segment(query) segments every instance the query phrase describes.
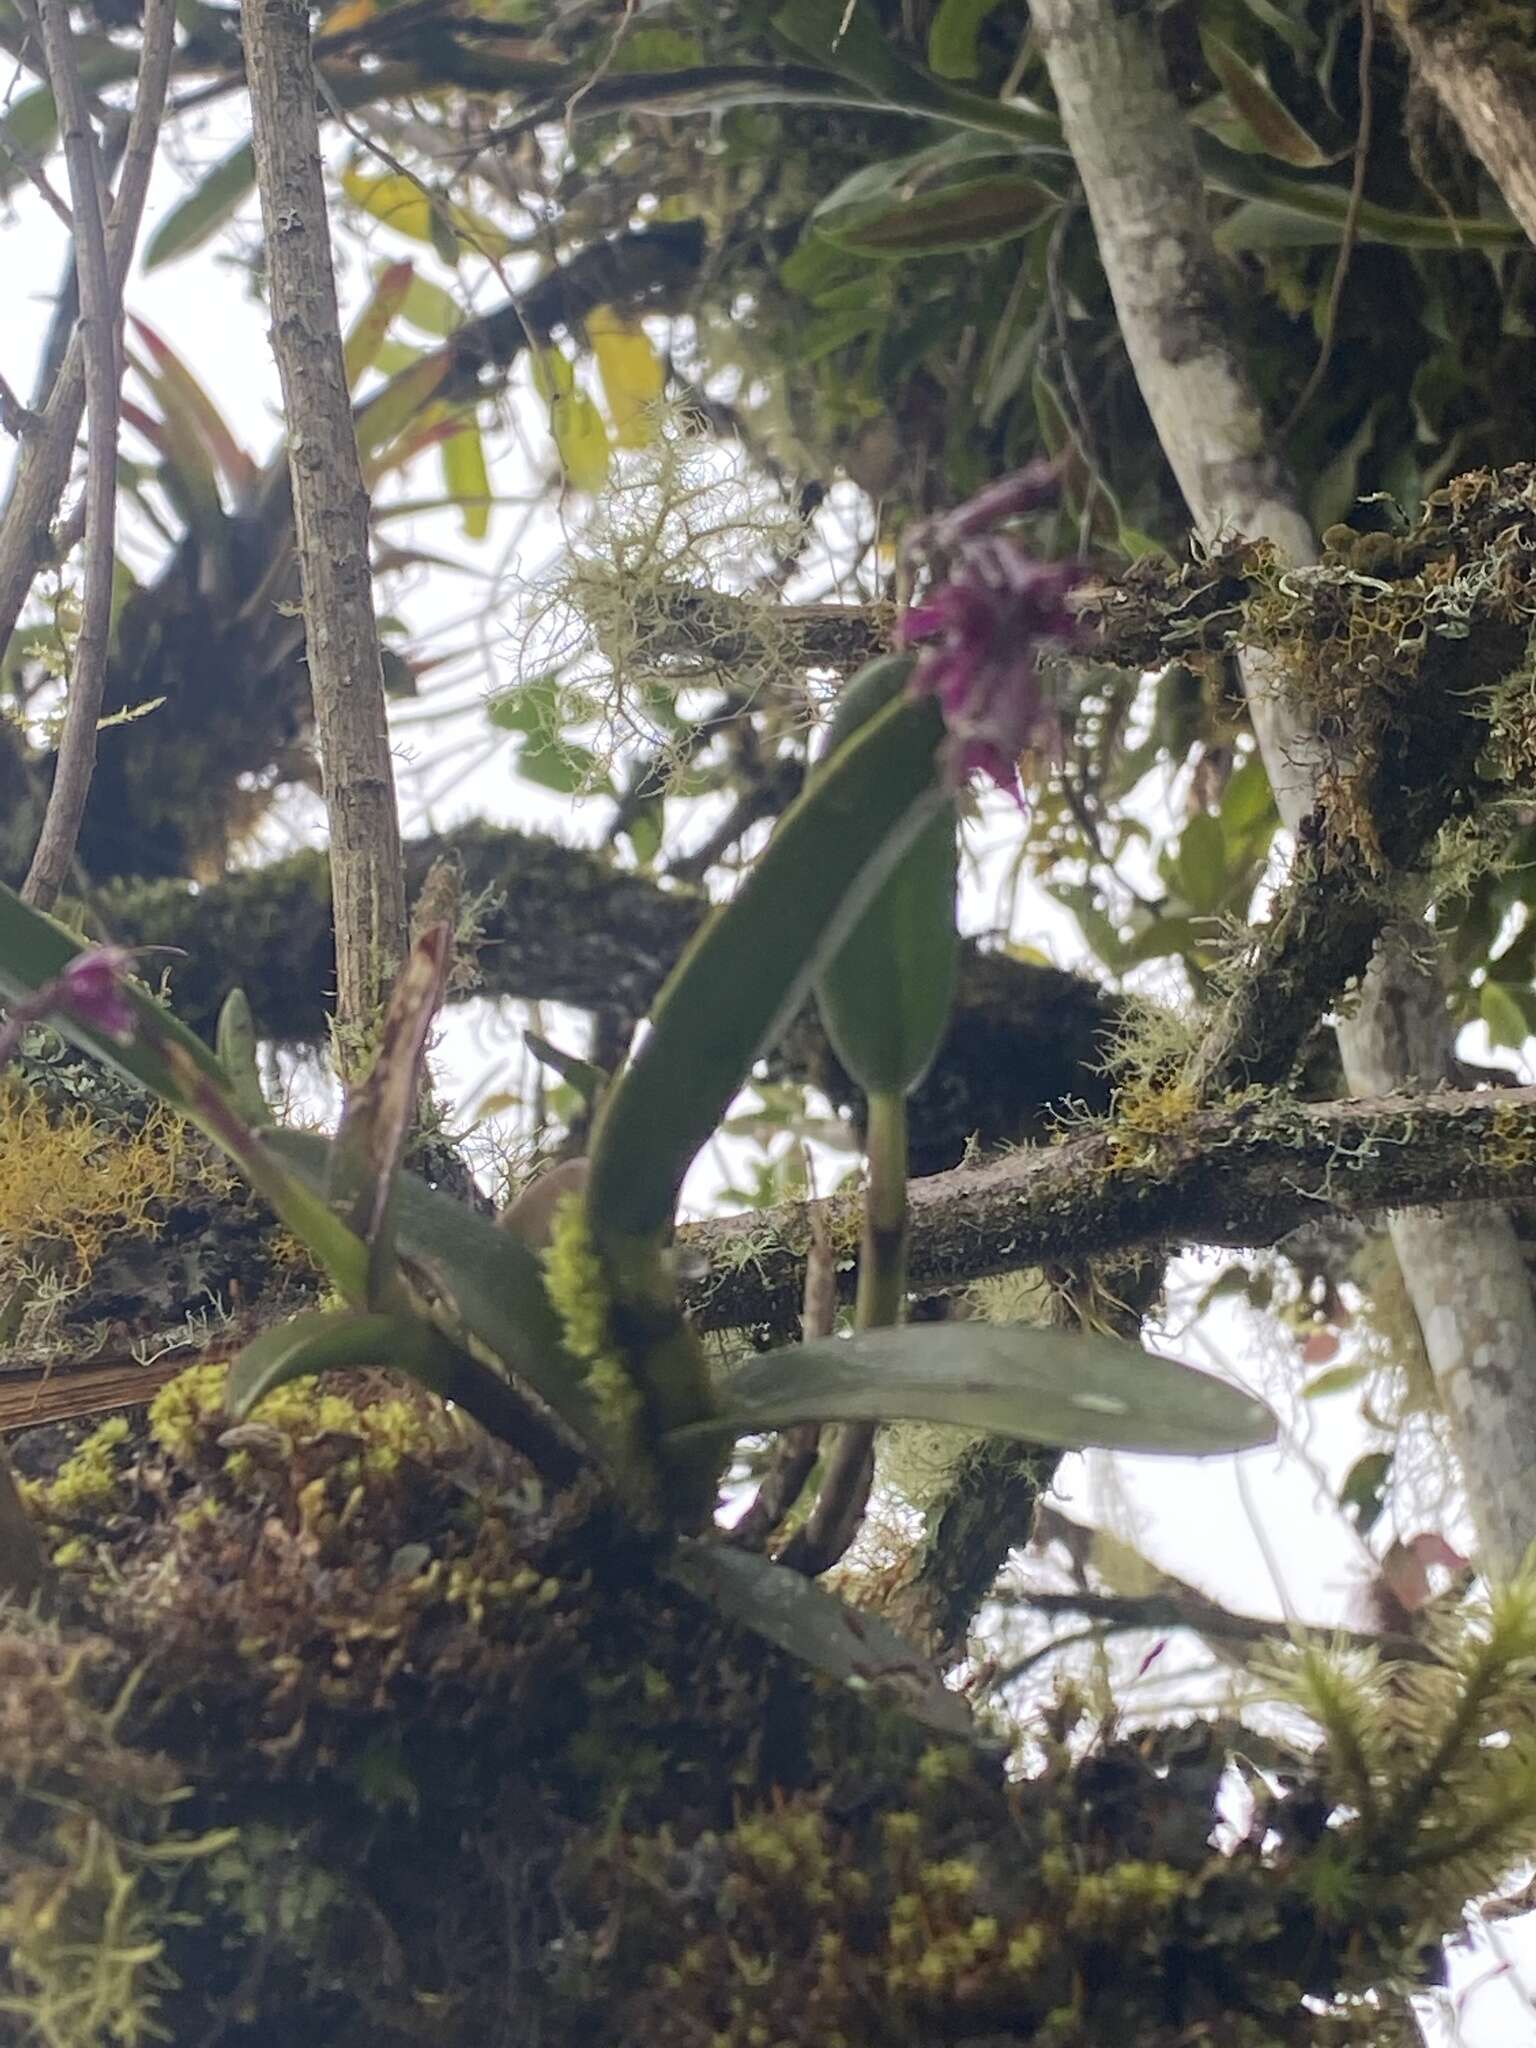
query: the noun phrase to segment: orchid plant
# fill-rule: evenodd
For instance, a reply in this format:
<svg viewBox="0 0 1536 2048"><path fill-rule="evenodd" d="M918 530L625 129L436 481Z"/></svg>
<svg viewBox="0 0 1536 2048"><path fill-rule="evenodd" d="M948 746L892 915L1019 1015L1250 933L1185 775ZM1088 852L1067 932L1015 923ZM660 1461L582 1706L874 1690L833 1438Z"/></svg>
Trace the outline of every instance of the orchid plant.
<svg viewBox="0 0 1536 2048"><path fill-rule="evenodd" d="M1017 754L1051 728L1040 657L1076 634L1068 601L1078 572L1033 561L1008 523L1044 497L1050 480L1026 471L918 535L929 586L903 620L902 640L922 649L879 659L846 686L824 756L731 903L714 914L682 957L658 1000L649 1033L610 1091L596 1124L586 1185L563 1199L542 1253L401 1171L433 1018L442 999L451 935L440 925L420 937L394 991L372 1070L351 1092L334 1139L277 1127L261 1102L247 1009L236 991L212 1053L131 979L131 956L114 947L81 948L61 927L0 890L0 995L13 1006L0 1050L8 1056L25 1025L46 1020L193 1119L228 1155L323 1267L340 1302L262 1330L232 1365L226 1399L237 1419L283 1382L343 1366L388 1366L410 1375L519 1448L554 1490L585 1470L605 1486L676 1577L801 1656L849 1676L853 1651L845 1611L801 1574L713 1540L717 1493L738 1441L807 1423L843 1425L852 1452L825 1467L867 1490L871 1433L888 1419L945 1423L1037 1444L1215 1454L1269 1441L1274 1419L1247 1393L1124 1341L1052 1329L959 1322L903 1328L906 1221L906 1097L930 1065L948 1022L955 959L956 789L975 770L1018 794ZM865 1223L853 1332L760 1355L717 1382L681 1305L671 1241L682 1179L764 1051L813 994L838 1053L868 1097ZM858 1658L911 1670L911 1651L863 1616ZM917 1708L951 1728L961 1706L939 1686Z"/></svg>

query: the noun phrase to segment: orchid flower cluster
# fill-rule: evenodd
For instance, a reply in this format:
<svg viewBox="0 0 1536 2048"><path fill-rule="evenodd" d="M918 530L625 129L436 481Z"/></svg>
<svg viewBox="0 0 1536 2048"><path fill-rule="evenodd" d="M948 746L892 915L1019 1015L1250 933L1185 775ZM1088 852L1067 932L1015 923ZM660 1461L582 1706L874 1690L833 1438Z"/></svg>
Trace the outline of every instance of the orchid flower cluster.
<svg viewBox="0 0 1536 2048"><path fill-rule="evenodd" d="M1053 466L1039 461L991 484L949 513L922 523L907 541L906 559L927 565L931 581L921 601L908 609L899 627L902 644L922 647L912 681L913 693L937 695L948 733L944 751L944 772L955 788L979 770L1022 803L1017 761L1026 752L1057 745L1060 725L1041 678L1041 655L1078 645L1082 633L1069 597L1087 578L1082 563L1038 561L1007 523L1054 500L1058 480Z"/></svg>

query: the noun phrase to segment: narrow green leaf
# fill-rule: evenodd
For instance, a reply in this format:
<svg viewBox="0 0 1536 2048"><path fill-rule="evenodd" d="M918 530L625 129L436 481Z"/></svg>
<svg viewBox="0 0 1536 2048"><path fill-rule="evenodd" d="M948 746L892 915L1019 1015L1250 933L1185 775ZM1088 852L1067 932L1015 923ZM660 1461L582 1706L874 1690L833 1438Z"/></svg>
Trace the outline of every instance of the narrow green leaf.
<svg viewBox="0 0 1536 2048"><path fill-rule="evenodd" d="M564 1051L536 1032L526 1029L523 1034L526 1045L540 1063L553 1071L579 1095L588 1107L607 1084L609 1076L603 1069L589 1061Z"/></svg>
<svg viewBox="0 0 1536 2048"><path fill-rule="evenodd" d="M1220 82L1231 104L1268 154L1298 168L1317 169L1335 160L1315 142L1263 78L1228 41L1209 30L1201 36L1207 63Z"/></svg>
<svg viewBox="0 0 1536 2048"><path fill-rule="evenodd" d="M398 1176L394 1226L397 1251L412 1272L422 1275L445 1313L558 1415L582 1441L600 1447L602 1432L578 1362L565 1350L562 1327L545 1291L541 1261L526 1246L462 1204L430 1188L409 1172ZM322 1135L287 1129L270 1133L268 1146L311 1190L322 1191L327 1183L332 1141Z"/></svg>
<svg viewBox="0 0 1536 2048"><path fill-rule="evenodd" d="M934 761L943 726L933 702L902 699L881 712L789 809L734 902L713 916L689 946L661 994L650 1035L608 1098L595 1135L589 1210L598 1237L658 1239L668 1230L687 1167L718 1124L759 1053L773 1042L807 995L820 966L840 946L890 871L945 802Z"/></svg>
<svg viewBox="0 0 1536 2048"><path fill-rule="evenodd" d="M1372 1368L1369 1364L1354 1363L1331 1367L1308 1380L1301 1388L1301 1398L1310 1401L1328 1398L1353 1389L1366 1381L1371 1376Z"/></svg>
<svg viewBox="0 0 1536 2048"><path fill-rule="evenodd" d="M918 1085L934 1059L949 1021L958 962L956 817L952 801L920 832L826 968L816 986L817 1006L837 1057L867 1096L902 1096ZM828 754L815 776L816 781L858 730L905 689L915 664L904 654L870 664L845 687L832 724Z"/></svg>
<svg viewBox="0 0 1536 2048"><path fill-rule="evenodd" d="M1190 1455L1229 1453L1273 1442L1277 1424L1266 1406L1237 1387L1122 1340L1023 1325L989 1325L977 1321L863 1331L848 1339L822 1340L763 1355L733 1373L720 1390L720 1415L674 1433L680 1436L738 1436L805 1422L880 1422L907 1420L954 1425L991 1435L1067 1448L1100 1447Z"/></svg>
<svg viewBox="0 0 1536 2048"><path fill-rule="evenodd" d="M999 0L942 0L929 29L927 55L930 69L940 77L953 80L968 80L979 76L981 69L979 50L980 32L988 16L995 11Z"/></svg>
<svg viewBox="0 0 1536 2048"><path fill-rule="evenodd" d="M852 1609L817 1584L754 1553L715 1543L685 1538L680 1541L666 1574L717 1612L837 1682L907 1711L913 1718L947 1736L973 1740L975 1732L969 1707L961 1696L949 1690L921 1652L874 1612Z"/></svg>
<svg viewBox="0 0 1536 2048"><path fill-rule="evenodd" d="M511 1389L497 1374L458 1347L435 1326L413 1315L325 1311L305 1313L262 1332L232 1362L226 1393L226 1407L236 1419L246 1418L265 1395L294 1380L340 1369L370 1367L397 1370L442 1399L456 1404L494 1435L520 1445L527 1441L525 1414Z"/></svg>
<svg viewBox="0 0 1536 2048"><path fill-rule="evenodd" d="M171 210L146 243L143 266L149 271L201 247L231 219L255 188L255 166L253 146L248 142L241 144L207 175L188 197Z"/></svg>
<svg viewBox="0 0 1536 2048"><path fill-rule="evenodd" d="M1027 232L1060 201L1043 183L1021 171L1000 171L985 177L955 178L924 191L899 183L880 201L848 190L855 180L846 181L812 214L811 227L832 242L857 254L897 257L988 246Z"/></svg>
<svg viewBox="0 0 1536 2048"><path fill-rule="evenodd" d="M418 1378L412 1368L419 1358L428 1362L447 1345L439 1333L404 1316L345 1311L307 1312L264 1330L241 1350L231 1365L226 1391L226 1407L235 1418L243 1420L264 1396L296 1379L343 1368L396 1366Z"/></svg>
<svg viewBox="0 0 1536 2048"><path fill-rule="evenodd" d="M260 475L256 462L240 445L218 408L181 358L157 331L135 315L129 315L130 324L148 349L156 367L151 385L167 421L174 422L186 435L202 445L237 493L247 491Z"/></svg>
<svg viewBox="0 0 1536 2048"><path fill-rule="evenodd" d="M236 988L230 992L221 1008L216 1029L216 1053L235 1100L246 1120L256 1129L270 1125L273 1120L260 1080L257 1036L250 1004L243 989Z"/></svg>
<svg viewBox="0 0 1536 2048"><path fill-rule="evenodd" d="M365 1080L349 1090L331 1161L326 1193L329 1206L369 1248L369 1306L380 1307L394 1265L392 1224L399 1167L419 1099L428 1035L441 1000L452 949L452 933L446 922L432 926L417 939L394 985L382 1028L377 1054Z"/></svg>

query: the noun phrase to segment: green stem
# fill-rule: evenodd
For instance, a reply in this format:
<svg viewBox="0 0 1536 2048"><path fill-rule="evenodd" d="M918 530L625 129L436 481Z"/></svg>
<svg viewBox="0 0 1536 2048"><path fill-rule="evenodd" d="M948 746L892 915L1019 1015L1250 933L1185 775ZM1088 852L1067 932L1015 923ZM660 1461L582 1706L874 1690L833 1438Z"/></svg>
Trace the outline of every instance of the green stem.
<svg viewBox="0 0 1536 2048"><path fill-rule="evenodd" d="M855 1309L856 1327L861 1330L896 1325L901 1319L905 1289L908 1228L907 1189L908 1167L907 1105L904 1093L873 1095L868 1103L868 1175L865 1192L863 1230Z"/></svg>
<svg viewBox="0 0 1536 2048"><path fill-rule="evenodd" d="M872 1095L868 1100L867 1161L863 1230L855 1306L855 1326L861 1330L898 1325L904 1309L908 1228L907 1186L908 1130L905 1092ZM820 1492L804 1524L778 1554L778 1563L812 1577L836 1565L857 1535L873 1482L876 1425L859 1421L842 1426L827 1453Z"/></svg>

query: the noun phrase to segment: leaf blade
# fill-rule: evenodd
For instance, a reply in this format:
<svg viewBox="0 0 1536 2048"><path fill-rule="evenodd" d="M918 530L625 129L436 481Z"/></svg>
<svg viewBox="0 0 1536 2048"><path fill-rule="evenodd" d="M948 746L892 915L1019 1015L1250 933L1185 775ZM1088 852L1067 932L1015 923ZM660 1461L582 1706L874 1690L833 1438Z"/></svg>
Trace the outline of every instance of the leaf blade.
<svg viewBox="0 0 1536 2048"><path fill-rule="evenodd" d="M993 1435L1069 1448L1101 1447L1189 1455L1219 1455L1272 1442L1277 1425L1266 1407L1241 1389L1122 1340L1030 1326L968 1323L864 1331L848 1339L821 1340L762 1356L736 1371L720 1390L720 1414L678 1434L745 1434L807 1422L879 1422L899 1420L951 1423Z"/></svg>

